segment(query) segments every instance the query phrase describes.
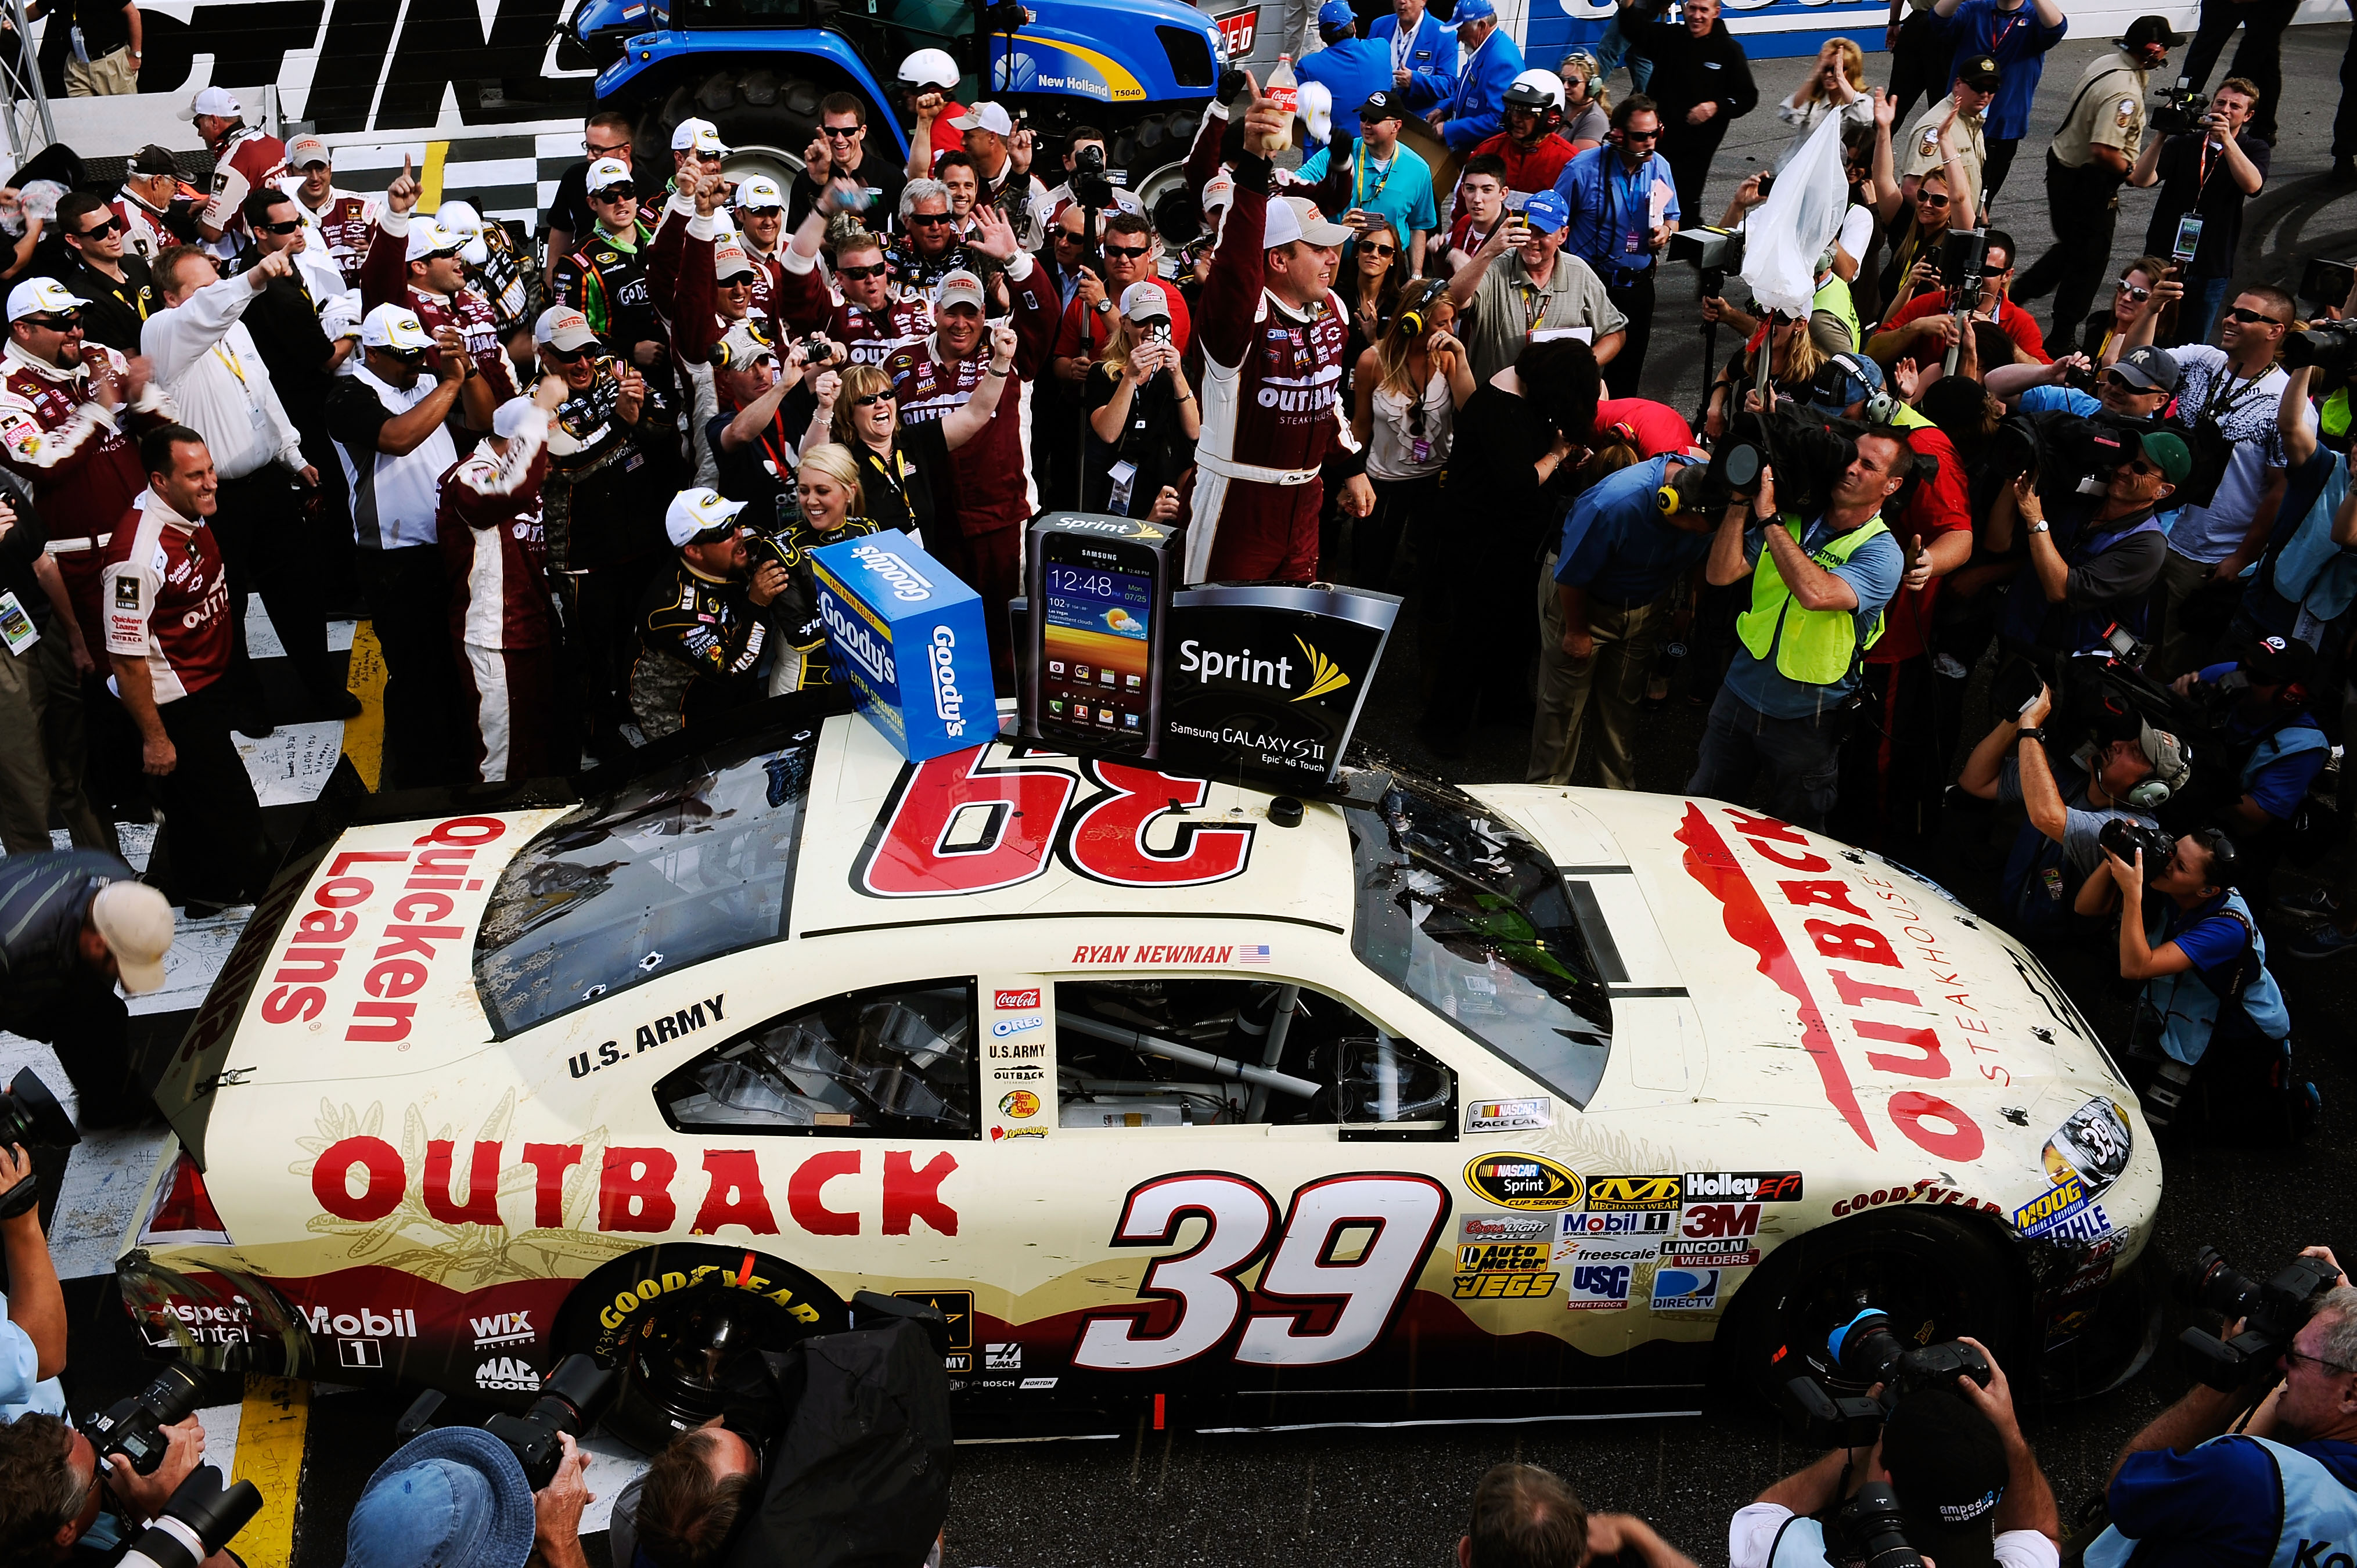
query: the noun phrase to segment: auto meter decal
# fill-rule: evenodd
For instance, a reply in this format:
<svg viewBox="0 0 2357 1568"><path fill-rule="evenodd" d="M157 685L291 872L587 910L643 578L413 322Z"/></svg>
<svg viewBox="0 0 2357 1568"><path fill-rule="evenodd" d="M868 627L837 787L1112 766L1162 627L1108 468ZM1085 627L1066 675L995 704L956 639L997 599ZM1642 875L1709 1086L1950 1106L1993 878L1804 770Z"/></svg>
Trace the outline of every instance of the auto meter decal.
<svg viewBox="0 0 2357 1568"><path fill-rule="evenodd" d="M1522 1153L1507 1153L1480 1156L1468 1163L1464 1172L1465 1185L1487 1199L1505 1208L1527 1211L1548 1211L1577 1208L1584 1201L1585 1187L1579 1175L1543 1156Z"/></svg>
<svg viewBox="0 0 2357 1568"><path fill-rule="evenodd" d="M1949 955L1917 886L1856 855L1838 868L1809 835L1777 820L1738 808L1689 802L1675 840L1684 846L1684 869L1721 905L1727 934L1756 955L1756 969L1785 993L1793 1004L1794 1036L1815 1069L1824 1098L1859 1142L1876 1150L1891 1132L1939 1160L1959 1165L1980 1161L1988 1144L1981 1125L1948 1096L1957 1088L2012 1087L2016 1057ZM1860 1077L1885 1080L1862 1090Z"/></svg>

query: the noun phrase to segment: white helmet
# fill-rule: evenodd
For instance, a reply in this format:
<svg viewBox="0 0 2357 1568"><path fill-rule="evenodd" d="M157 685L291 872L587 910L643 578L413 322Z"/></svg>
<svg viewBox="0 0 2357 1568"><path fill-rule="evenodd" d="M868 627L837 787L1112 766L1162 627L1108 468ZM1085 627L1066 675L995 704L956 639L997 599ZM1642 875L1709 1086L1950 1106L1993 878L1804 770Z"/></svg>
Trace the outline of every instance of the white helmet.
<svg viewBox="0 0 2357 1568"><path fill-rule="evenodd" d="M1310 142L1321 144L1330 141L1332 136L1332 98L1330 90L1321 83L1305 80L1298 84L1297 98L1297 114Z"/></svg>
<svg viewBox="0 0 2357 1568"><path fill-rule="evenodd" d="M1506 104L1521 107L1543 108L1550 106L1559 112L1564 109L1566 102L1562 81L1556 73L1544 69L1531 69L1523 71L1513 80L1504 98Z"/></svg>
<svg viewBox="0 0 2357 1568"><path fill-rule="evenodd" d="M954 90L961 74L955 62L946 51L937 48L925 48L913 52L902 61L899 70L899 81L913 88L937 87L944 91Z"/></svg>

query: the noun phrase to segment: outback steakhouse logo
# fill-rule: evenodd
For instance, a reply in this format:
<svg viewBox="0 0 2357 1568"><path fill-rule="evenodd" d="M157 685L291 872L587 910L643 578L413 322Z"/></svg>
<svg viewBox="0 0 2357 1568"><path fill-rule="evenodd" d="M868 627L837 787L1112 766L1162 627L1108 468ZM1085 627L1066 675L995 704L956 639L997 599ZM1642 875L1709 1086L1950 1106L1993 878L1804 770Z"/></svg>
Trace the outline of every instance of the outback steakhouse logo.
<svg viewBox="0 0 2357 1568"><path fill-rule="evenodd" d="M1576 1208L1583 1201L1582 1177L1555 1162L1535 1155L1511 1153L1478 1157L1464 1168L1465 1185L1503 1208L1533 1211L1553 1210Z"/></svg>

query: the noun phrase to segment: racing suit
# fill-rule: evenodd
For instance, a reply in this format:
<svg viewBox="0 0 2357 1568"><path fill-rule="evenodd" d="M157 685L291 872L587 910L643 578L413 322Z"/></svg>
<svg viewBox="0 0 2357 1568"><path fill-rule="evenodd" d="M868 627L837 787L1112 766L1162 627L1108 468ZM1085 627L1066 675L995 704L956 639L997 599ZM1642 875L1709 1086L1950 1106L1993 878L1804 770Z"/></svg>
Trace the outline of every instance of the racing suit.
<svg viewBox="0 0 2357 1568"><path fill-rule="evenodd" d="M776 306L784 337L799 337L816 330L848 348L852 364L881 364L898 348L913 343L931 330L931 305L923 297L903 296L893 299L883 310L874 310L836 300L814 258L805 258L789 248L781 252L782 271Z"/></svg>
<svg viewBox="0 0 2357 1568"><path fill-rule="evenodd" d="M751 603L746 581L709 577L680 559L670 575L652 583L638 617L641 649L632 667L630 682L630 710L650 742L678 733L700 717L716 716L762 696L757 668L768 648L770 629L763 613Z"/></svg>
<svg viewBox="0 0 2357 1568"><path fill-rule="evenodd" d="M410 285L406 254L407 232L415 214L386 211L380 215L362 262L361 283L363 313L389 301L413 312L429 335L447 324L457 328L496 402L504 402L516 395L519 382L500 340L499 320L488 301L472 287L461 286L454 295L443 296ZM439 351L429 350L426 362L429 374L437 372Z"/></svg>
<svg viewBox="0 0 2357 1568"><path fill-rule="evenodd" d="M200 214L200 221L220 231L221 238L204 246L211 253L223 260L232 259L252 237L241 207L250 193L276 183L285 172L285 150L282 141L258 129L239 124L231 129L214 149L215 162L209 201Z"/></svg>
<svg viewBox="0 0 2357 1568"><path fill-rule="evenodd" d="M289 177L281 185L301 213L317 231L347 288L360 287L363 260L369 246L380 207L376 199L332 188L326 204L314 209L300 196L301 178Z"/></svg>
<svg viewBox="0 0 2357 1568"><path fill-rule="evenodd" d="M650 294L656 311L669 325L673 375L684 390L689 404L692 461L696 485L716 485L718 467L705 433L712 418L721 411L709 353L734 323L718 316L715 268L717 226L713 216L697 216L692 200L675 194L670 199L653 241L643 252Z"/></svg>
<svg viewBox="0 0 2357 1568"><path fill-rule="evenodd" d="M1237 164L1234 201L1225 220L1195 326L1205 356L1200 433L1185 560L1186 583L1220 579L1312 580L1318 562L1322 463L1339 443L1338 398L1346 349L1348 311L1335 294L1298 313L1265 287L1265 224L1273 175L1269 160L1248 155Z"/></svg>
<svg viewBox="0 0 2357 1568"><path fill-rule="evenodd" d="M476 779L486 782L534 778L569 770L574 758L559 759L554 745L554 639L541 496L548 465L546 420L532 417L500 454L488 439L442 477L437 532L451 594L450 612L457 672L475 701Z"/></svg>

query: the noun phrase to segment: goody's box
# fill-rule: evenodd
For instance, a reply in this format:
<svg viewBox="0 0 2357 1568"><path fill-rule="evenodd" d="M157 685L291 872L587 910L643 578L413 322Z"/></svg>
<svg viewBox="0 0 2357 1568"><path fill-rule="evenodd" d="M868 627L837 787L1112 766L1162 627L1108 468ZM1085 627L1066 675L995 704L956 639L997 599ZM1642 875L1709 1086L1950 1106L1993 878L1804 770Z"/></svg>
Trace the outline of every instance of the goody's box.
<svg viewBox="0 0 2357 1568"><path fill-rule="evenodd" d="M984 607L979 596L903 533L887 532L814 549L810 557L833 670L851 687L858 709L908 760L920 761L979 745L995 736L997 720Z"/></svg>

